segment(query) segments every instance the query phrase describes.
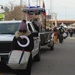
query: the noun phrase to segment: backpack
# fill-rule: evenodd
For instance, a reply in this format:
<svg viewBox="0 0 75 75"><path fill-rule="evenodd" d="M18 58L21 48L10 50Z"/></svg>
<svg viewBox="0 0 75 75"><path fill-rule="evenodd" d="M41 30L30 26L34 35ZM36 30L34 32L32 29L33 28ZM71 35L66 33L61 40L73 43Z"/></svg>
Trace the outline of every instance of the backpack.
<svg viewBox="0 0 75 75"><path fill-rule="evenodd" d="M60 29L60 33L63 34L64 32L64 30L62 29Z"/></svg>

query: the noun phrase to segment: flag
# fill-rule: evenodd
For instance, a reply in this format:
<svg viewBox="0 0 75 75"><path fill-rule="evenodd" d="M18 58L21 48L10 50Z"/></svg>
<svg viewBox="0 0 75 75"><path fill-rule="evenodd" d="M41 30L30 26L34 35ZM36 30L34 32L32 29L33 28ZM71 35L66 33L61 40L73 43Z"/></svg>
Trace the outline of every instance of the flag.
<svg viewBox="0 0 75 75"><path fill-rule="evenodd" d="M46 16L46 10L43 10L43 15ZM45 4L43 0L43 8L45 8Z"/></svg>
<svg viewBox="0 0 75 75"><path fill-rule="evenodd" d="M43 0L43 8L45 8L45 4Z"/></svg>

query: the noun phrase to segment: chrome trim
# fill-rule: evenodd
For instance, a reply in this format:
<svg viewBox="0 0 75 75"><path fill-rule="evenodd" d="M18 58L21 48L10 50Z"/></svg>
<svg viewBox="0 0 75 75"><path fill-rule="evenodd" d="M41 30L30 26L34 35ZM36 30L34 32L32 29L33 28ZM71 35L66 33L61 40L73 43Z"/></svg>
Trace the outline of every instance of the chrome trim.
<svg viewBox="0 0 75 75"><path fill-rule="evenodd" d="M9 53L0 53L0 57L2 55L9 55Z"/></svg>

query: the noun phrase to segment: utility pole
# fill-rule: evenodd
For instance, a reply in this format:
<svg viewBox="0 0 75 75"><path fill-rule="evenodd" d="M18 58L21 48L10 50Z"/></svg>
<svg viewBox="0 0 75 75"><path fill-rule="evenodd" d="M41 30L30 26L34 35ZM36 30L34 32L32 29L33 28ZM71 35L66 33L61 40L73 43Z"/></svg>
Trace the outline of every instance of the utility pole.
<svg viewBox="0 0 75 75"><path fill-rule="evenodd" d="M28 6L30 6L30 0L28 0Z"/></svg>
<svg viewBox="0 0 75 75"><path fill-rule="evenodd" d="M22 0L20 0L20 10L22 7ZM21 12L21 20L22 18L22 10Z"/></svg>
<svg viewBox="0 0 75 75"><path fill-rule="evenodd" d="M52 27L53 29L53 19L52 8L52 0L50 0L50 9L51 19L52 23L51 21Z"/></svg>
<svg viewBox="0 0 75 75"><path fill-rule="evenodd" d="M20 0L20 6L22 6L22 0Z"/></svg>

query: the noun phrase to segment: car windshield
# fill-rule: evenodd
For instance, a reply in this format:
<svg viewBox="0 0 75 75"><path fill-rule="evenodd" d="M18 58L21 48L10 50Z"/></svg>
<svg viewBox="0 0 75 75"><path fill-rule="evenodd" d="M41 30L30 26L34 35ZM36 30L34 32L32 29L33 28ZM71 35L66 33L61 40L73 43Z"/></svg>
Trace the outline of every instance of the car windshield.
<svg viewBox="0 0 75 75"><path fill-rule="evenodd" d="M17 30L18 29L19 23L0 23L0 34L14 34Z"/></svg>

